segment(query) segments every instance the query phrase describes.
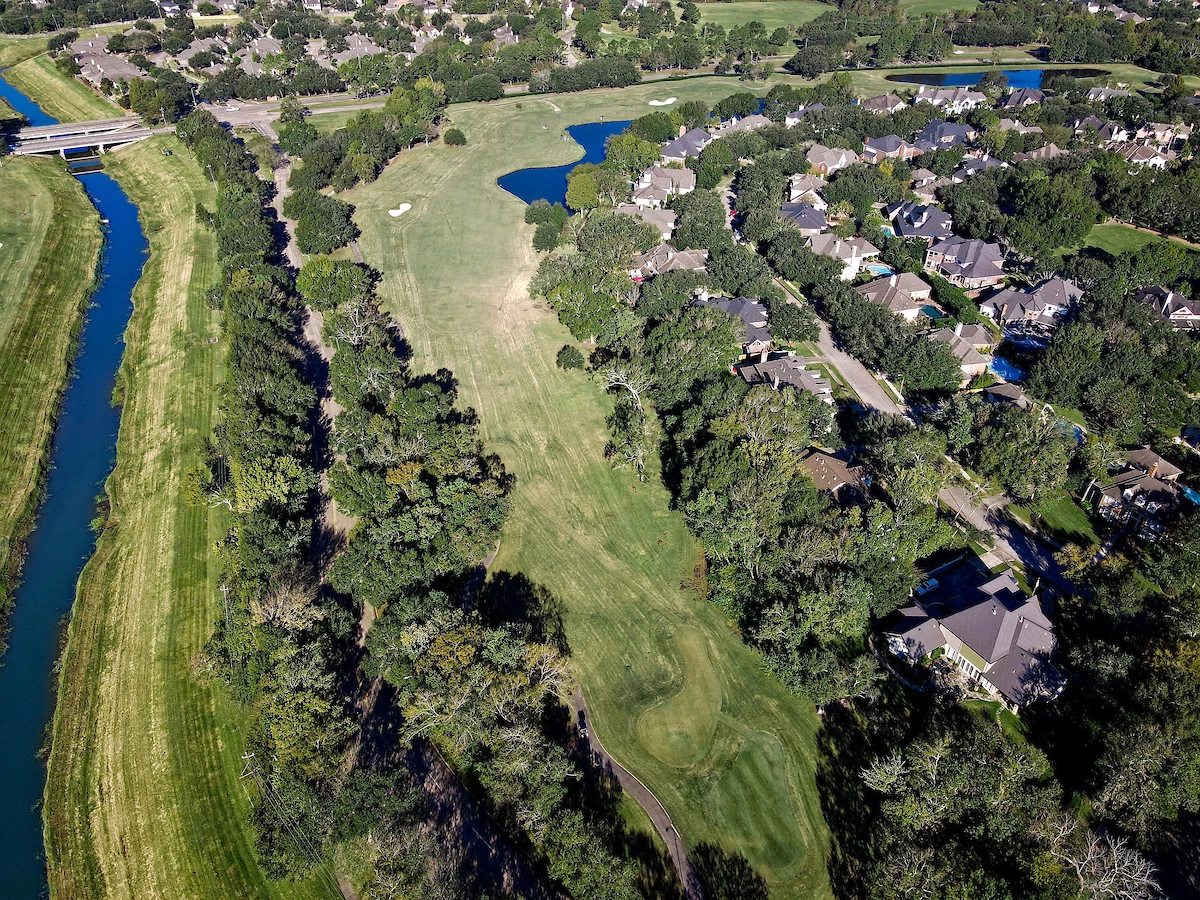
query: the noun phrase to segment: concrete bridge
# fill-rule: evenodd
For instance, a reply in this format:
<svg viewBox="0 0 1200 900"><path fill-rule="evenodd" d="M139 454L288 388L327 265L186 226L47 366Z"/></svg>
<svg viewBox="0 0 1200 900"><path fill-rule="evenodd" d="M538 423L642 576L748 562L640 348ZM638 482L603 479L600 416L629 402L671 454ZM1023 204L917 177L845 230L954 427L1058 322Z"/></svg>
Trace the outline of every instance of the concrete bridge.
<svg viewBox="0 0 1200 900"><path fill-rule="evenodd" d="M11 152L15 155L59 155L65 157L69 151L93 151L102 153L114 148L148 138L156 132L146 127L136 117L123 118L27 127L19 129L12 137Z"/></svg>

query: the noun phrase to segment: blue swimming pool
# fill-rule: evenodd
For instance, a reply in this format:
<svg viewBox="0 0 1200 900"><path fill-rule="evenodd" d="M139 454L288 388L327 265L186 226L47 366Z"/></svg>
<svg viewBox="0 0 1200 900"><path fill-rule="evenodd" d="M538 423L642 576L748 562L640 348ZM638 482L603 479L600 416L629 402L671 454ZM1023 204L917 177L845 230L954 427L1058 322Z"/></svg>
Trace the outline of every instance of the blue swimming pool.
<svg viewBox="0 0 1200 900"><path fill-rule="evenodd" d="M998 356L993 358L989 365L989 370L999 376L1010 382L1019 382L1023 380L1027 377L1027 373L1006 359Z"/></svg>
<svg viewBox="0 0 1200 900"><path fill-rule="evenodd" d="M888 276L895 274L895 270L886 264L875 263L873 264L867 264L866 268L874 275L879 276Z"/></svg>

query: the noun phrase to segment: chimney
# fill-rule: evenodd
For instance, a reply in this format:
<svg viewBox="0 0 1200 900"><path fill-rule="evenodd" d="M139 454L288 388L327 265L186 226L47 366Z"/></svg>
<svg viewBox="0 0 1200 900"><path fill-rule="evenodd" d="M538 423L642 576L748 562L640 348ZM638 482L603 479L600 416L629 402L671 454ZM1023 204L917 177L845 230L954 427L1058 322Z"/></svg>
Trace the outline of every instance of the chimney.
<svg viewBox="0 0 1200 900"><path fill-rule="evenodd" d="M779 388L780 379L777 373L772 376L773 380L773 389L777 391Z"/></svg>
<svg viewBox="0 0 1200 900"><path fill-rule="evenodd" d="M679 136L682 137L686 132L686 126L681 124L679 128Z"/></svg>
<svg viewBox="0 0 1200 900"><path fill-rule="evenodd" d="M898 276L894 274L889 278L889 283L892 287L896 285Z"/></svg>
<svg viewBox="0 0 1200 900"><path fill-rule="evenodd" d="M963 322L958 322L955 326L954 332L955 336L961 336L963 326Z"/></svg>
<svg viewBox="0 0 1200 900"><path fill-rule="evenodd" d="M1157 473L1159 469L1159 462L1156 458L1151 464L1148 472L1148 476L1152 478L1156 477Z"/></svg>
<svg viewBox="0 0 1200 900"><path fill-rule="evenodd" d="M764 363L768 362L768 358L769 350L765 347L760 353L760 363Z"/></svg>

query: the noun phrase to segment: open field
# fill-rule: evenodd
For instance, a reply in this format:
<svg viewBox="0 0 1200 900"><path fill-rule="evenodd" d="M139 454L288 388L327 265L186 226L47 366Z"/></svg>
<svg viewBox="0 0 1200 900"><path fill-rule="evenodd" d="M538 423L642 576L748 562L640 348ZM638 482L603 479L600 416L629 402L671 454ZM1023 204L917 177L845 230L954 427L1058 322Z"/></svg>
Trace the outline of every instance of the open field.
<svg viewBox="0 0 1200 900"><path fill-rule="evenodd" d="M125 111L106 100L81 82L58 71L49 55L42 54L23 61L4 72L6 80L37 103L49 115L61 121L66 122L113 118L123 115Z"/></svg>
<svg viewBox="0 0 1200 900"><path fill-rule="evenodd" d="M245 826L250 804L240 779L244 720L219 686L200 680L192 667L221 608L213 543L225 533L222 515L184 504L179 478L195 462L212 426L225 345L206 341L219 335L219 315L207 307L204 295L217 278L214 236L195 223L194 203L214 204L214 190L176 139L161 136L106 156L106 168L139 206L152 251L134 294L135 307L120 376L125 396L115 469L106 486L113 506L109 524L82 575L62 666L44 813L52 896L66 900L101 898L264 898L312 896L303 885L278 888L263 882ZM174 148L174 156L162 156L162 146Z"/></svg>
<svg viewBox="0 0 1200 900"><path fill-rule="evenodd" d="M942 13L955 10L973 12L978 5L979 0L901 0L900 5L901 10L909 16L914 17L931 13Z"/></svg>
<svg viewBox="0 0 1200 900"><path fill-rule="evenodd" d="M47 40L45 36L21 36L5 35L0 38L0 70L44 52L47 46Z"/></svg>
<svg viewBox="0 0 1200 900"><path fill-rule="evenodd" d="M701 24L714 23L727 29L753 21L761 22L769 32L780 26L797 26L811 21L826 12L837 10L834 5L806 0L737 0L737 2L707 2L697 4L701 14ZM678 7L675 14L680 15Z"/></svg>
<svg viewBox="0 0 1200 900"><path fill-rule="evenodd" d="M1092 227L1083 243L1084 247L1095 247L1115 256L1123 252L1137 249L1162 239L1157 236L1123 224L1099 224Z"/></svg>
<svg viewBox="0 0 1200 900"><path fill-rule="evenodd" d="M102 238L98 215L79 184L57 161L17 158L0 167L0 360L0 524L0 620L7 610L16 559L11 555L30 527L60 397L66 381L82 311L93 286Z"/></svg>
<svg viewBox="0 0 1200 900"><path fill-rule="evenodd" d="M822 898L830 895L825 866L827 836L814 779L816 718L811 704L767 677L730 622L691 587L698 550L654 471L646 484L602 459L609 399L585 374L557 370L553 355L570 337L551 311L528 297L528 283L538 264L521 202L496 186L497 176L523 166L564 164L583 155L579 145L559 138L566 125L629 118L651 111L648 100L667 97L713 101L745 87L726 79L698 80L556 96L557 115L546 99L533 97L451 107L450 115L467 136L467 147L429 146L404 152L375 183L351 190L365 260L383 271L381 295L414 349L414 366L423 371L449 366L459 380L463 403L477 410L485 442L518 477L513 510L493 569L522 573L559 597L577 674L587 695L592 727L610 753L660 797L688 847L711 841L742 854L770 882L776 898ZM404 201L413 205L406 215L392 219L386 212Z"/></svg>

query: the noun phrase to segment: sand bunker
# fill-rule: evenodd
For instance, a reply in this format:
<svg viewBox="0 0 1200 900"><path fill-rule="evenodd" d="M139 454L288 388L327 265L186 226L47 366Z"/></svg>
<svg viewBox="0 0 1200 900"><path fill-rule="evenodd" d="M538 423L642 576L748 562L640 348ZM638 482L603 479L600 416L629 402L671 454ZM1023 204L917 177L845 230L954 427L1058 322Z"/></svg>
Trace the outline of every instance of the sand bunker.
<svg viewBox="0 0 1200 900"><path fill-rule="evenodd" d="M401 216L412 208L410 203L401 203L397 209L388 209L388 214L393 218Z"/></svg>
<svg viewBox="0 0 1200 900"><path fill-rule="evenodd" d="M649 101L649 105L654 106L667 106L676 102L677 98L675 97L671 97L664 100L653 100Z"/></svg>

